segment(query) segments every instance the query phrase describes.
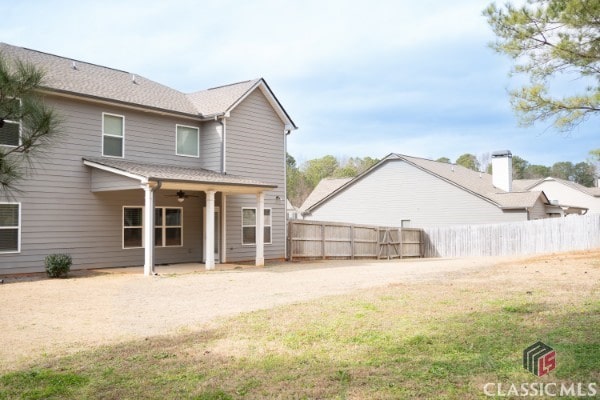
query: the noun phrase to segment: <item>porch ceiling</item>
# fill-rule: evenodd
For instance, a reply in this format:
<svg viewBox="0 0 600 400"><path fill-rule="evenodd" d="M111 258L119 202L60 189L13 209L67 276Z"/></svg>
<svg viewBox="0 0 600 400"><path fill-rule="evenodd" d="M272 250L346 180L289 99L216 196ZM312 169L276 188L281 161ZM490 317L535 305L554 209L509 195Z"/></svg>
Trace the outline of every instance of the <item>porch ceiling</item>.
<svg viewBox="0 0 600 400"><path fill-rule="evenodd" d="M200 168L193 168L168 165L127 161L122 159L100 158L83 158L83 164L87 166L139 181L141 185L147 185L156 186L160 181L161 189L205 191L211 190L229 193L244 193L248 194L264 192L276 188L277 186L249 178L233 175L223 174Z"/></svg>

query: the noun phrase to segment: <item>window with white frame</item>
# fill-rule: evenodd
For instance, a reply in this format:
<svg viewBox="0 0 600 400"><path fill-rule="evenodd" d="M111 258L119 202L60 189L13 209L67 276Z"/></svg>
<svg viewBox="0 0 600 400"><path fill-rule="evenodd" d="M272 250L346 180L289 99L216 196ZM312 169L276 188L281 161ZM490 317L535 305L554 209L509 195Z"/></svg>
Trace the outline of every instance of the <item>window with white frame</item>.
<svg viewBox="0 0 600 400"><path fill-rule="evenodd" d="M183 217L182 219L183 210L182 208L164 207L155 207L155 247L183 246L182 237L183 233L182 224Z"/></svg>
<svg viewBox="0 0 600 400"><path fill-rule="evenodd" d="M20 232L21 228L20 221L20 203L0 203L0 253L5 253L20 252Z"/></svg>
<svg viewBox="0 0 600 400"><path fill-rule="evenodd" d="M118 157L123 157L124 153L124 117L119 115L103 113L102 130L102 152L103 156Z"/></svg>
<svg viewBox="0 0 600 400"><path fill-rule="evenodd" d="M242 245L252 245L256 243L256 216L257 208L242 208ZM272 225L271 210L270 208L264 208L264 244L272 244L271 231Z"/></svg>
<svg viewBox="0 0 600 400"><path fill-rule="evenodd" d="M17 118L0 119L0 145L7 146L11 146L15 147L21 145L21 121ZM20 99L12 99L12 100L4 102L1 112L2 115L14 116L15 117L21 114L21 103Z"/></svg>
<svg viewBox="0 0 600 400"><path fill-rule="evenodd" d="M199 147L200 143L199 132L199 128L195 127L180 125L176 125L176 155L194 157L199 157Z"/></svg>
<svg viewBox="0 0 600 400"><path fill-rule="evenodd" d="M155 207L155 247L183 246L183 228L182 224L183 218L183 209L176 207ZM138 248L143 247L143 234L144 230L143 217L143 207L123 207L123 248Z"/></svg>
<svg viewBox="0 0 600 400"><path fill-rule="evenodd" d="M123 207L123 248L138 248L143 246L143 207Z"/></svg>

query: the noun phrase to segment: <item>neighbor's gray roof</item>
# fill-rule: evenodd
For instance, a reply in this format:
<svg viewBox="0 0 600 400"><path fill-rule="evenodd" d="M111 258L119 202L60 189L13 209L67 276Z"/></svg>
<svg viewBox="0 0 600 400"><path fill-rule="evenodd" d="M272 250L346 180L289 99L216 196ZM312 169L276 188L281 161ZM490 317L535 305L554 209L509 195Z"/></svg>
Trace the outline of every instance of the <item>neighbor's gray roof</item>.
<svg viewBox="0 0 600 400"><path fill-rule="evenodd" d="M525 191L532 187L542 179L538 178L536 179L517 179L513 180L513 189L516 190L521 191Z"/></svg>
<svg viewBox="0 0 600 400"><path fill-rule="evenodd" d="M251 90L261 83L270 91L265 81L261 78L218 87L189 94L186 94L133 73L84 62L7 44L0 42L0 51L6 58L19 60L35 65L45 73L43 87L49 90L69 94L81 95L87 97L140 106L198 117L207 117L223 114L228 111ZM271 91L271 94L282 112L294 127L294 123Z"/></svg>
<svg viewBox="0 0 600 400"><path fill-rule="evenodd" d="M298 210L301 212L303 212L310 208L310 207L329 195L342 186L352 180L352 178L340 178L336 179L332 178L326 178L321 180L305 200Z"/></svg>
<svg viewBox="0 0 600 400"><path fill-rule="evenodd" d="M525 208L532 207L540 196L542 192L530 191L518 191L507 192L494 186L492 182L492 175L482 172L472 171L474 170L455 164L451 164L398 154L392 154L385 158L396 159L403 159L465 189L489 200L496 204L502 208Z"/></svg>
<svg viewBox="0 0 600 400"><path fill-rule="evenodd" d="M542 192L518 191L506 192L494 186L492 182L492 175L490 174L477 172L459 165L439 162L421 158L413 157L397 154L392 154L385 159L403 159L442 178L468 190L495 203L502 208L525 208L533 206Z"/></svg>
<svg viewBox="0 0 600 400"><path fill-rule="evenodd" d="M351 185L385 163L396 160L407 162L438 177L466 190L495 204L500 208L511 209L518 209L532 207L541 196L544 196L543 200L547 203L547 199L542 191L520 191L506 192L493 186L491 174L482 173L454 164L439 162L422 158L408 156L392 153L383 159L377 164L357 177L346 182L337 187L333 188L327 193L321 192L318 199L316 194L314 201L306 207L301 207L302 211L309 211L309 209L316 206L327 198L343 190Z"/></svg>
<svg viewBox="0 0 600 400"><path fill-rule="evenodd" d="M527 190L533 188L546 181L555 181L569 187L580 191L591 196L596 197L600 197L600 188L596 187L587 187L575 182L558 178L550 177L539 179L521 180L517 180L512 182L517 184L518 186Z"/></svg>
<svg viewBox="0 0 600 400"><path fill-rule="evenodd" d="M249 178L227 174L222 174L209 170L198 168L192 168L167 165L127 161L122 159L86 157L82 160L121 171L126 173L140 176L149 180L158 181L177 181L190 183L213 184L235 186L245 186L271 188L278 187L274 185Z"/></svg>

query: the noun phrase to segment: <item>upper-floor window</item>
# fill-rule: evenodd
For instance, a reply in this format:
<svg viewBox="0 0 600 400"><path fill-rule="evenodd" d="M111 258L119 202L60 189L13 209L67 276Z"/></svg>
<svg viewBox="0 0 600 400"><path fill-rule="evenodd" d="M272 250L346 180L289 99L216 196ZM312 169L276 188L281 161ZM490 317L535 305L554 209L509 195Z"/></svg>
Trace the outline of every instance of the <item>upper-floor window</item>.
<svg viewBox="0 0 600 400"><path fill-rule="evenodd" d="M103 156L119 157L123 157L124 151L124 117L119 115L103 113L102 136L102 152Z"/></svg>
<svg viewBox="0 0 600 400"><path fill-rule="evenodd" d="M20 232L21 228L20 217L20 203L0 203L0 253L11 253L20 251Z"/></svg>
<svg viewBox="0 0 600 400"><path fill-rule="evenodd" d="M186 156L193 157L199 157L199 147L200 143L199 136L199 129L195 127L180 125L176 125L176 155Z"/></svg>
<svg viewBox="0 0 600 400"><path fill-rule="evenodd" d="M9 118L0 121L0 145L9 146L19 146L21 143L21 122L15 118L13 119ZM10 101L6 101L2 110L0 116L4 115L15 116L20 114L21 103L20 99L14 99Z"/></svg>

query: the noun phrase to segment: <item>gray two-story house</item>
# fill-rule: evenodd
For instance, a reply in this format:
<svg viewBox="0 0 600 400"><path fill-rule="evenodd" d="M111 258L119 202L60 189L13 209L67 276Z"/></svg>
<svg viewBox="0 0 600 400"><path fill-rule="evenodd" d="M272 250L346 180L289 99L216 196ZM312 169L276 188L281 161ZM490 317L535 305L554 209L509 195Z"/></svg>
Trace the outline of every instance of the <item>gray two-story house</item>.
<svg viewBox="0 0 600 400"><path fill-rule="evenodd" d="M35 65L45 73L42 90L44 99L61 117L60 134L34 162L32 172L18 184L19 192L0 195L0 273L43 271L45 256L62 251L73 256L73 269L144 265L145 275L153 274L154 265L202 261L209 270L217 263L255 260L256 265L263 265L265 259L281 259L285 257L286 218L285 161L287 135L297 128L263 78L186 94L131 73L1 43L0 51L5 59L18 59ZM13 130L0 133L1 146L9 146L19 139L10 137Z"/></svg>

